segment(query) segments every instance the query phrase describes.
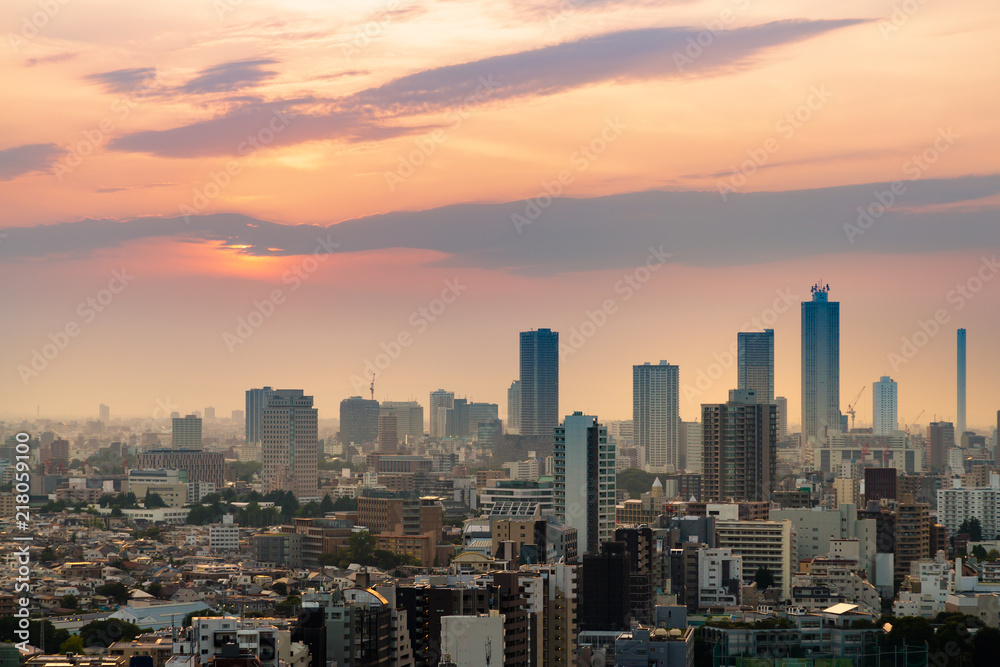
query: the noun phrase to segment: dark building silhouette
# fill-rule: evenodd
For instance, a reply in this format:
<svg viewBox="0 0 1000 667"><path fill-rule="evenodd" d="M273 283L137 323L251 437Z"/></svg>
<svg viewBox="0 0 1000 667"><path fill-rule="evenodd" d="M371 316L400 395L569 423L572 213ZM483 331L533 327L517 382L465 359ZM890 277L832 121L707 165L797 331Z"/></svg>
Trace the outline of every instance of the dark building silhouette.
<svg viewBox="0 0 1000 667"><path fill-rule="evenodd" d="M629 629L630 559L625 542L605 542L601 544L600 553L583 555L583 574L581 581L580 631L624 631Z"/></svg>
<svg viewBox="0 0 1000 667"><path fill-rule="evenodd" d="M865 502L877 502L883 499L898 501L897 469L893 468L866 468L864 472L865 490Z"/></svg>

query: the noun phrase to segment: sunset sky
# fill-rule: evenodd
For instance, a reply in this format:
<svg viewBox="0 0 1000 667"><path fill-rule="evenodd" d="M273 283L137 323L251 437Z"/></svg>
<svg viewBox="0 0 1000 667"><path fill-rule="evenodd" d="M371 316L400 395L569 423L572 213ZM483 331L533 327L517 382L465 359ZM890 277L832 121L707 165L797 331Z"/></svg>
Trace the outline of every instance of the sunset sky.
<svg viewBox="0 0 1000 667"><path fill-rule="evenodd" d="M112 0L12 0L0 6L0 76L5 92L0 124L0 279L4 284L0 331L0 418L90 416L105 402L116 416L150 417L165 403L184 413L213 405L221 416L243 406L243 390L265 384L314 394L321 418L337 418L340 399L367 391L369 362L378 366L376 399L426 401L438 387L506 408L506 388L518 376L517 332L547 326L568 346L561 365L560 411L631 419L631 364L664 359L681 366L681 417L696 420L700 403L723 401L736 382L735 333L759 320L776 331L776 393L788 397L792 424L799 423L799 304L821 280L841 304L841 401L843 408L866 385L856 420L871 423L871 383L887 373L899 382L899 421L955 419L955 328L968 329L968 423L983 430L996 423L1000 358L1000 57L1000 8L995 1L903 2L544 0L322 2L315 0L184 0L151 4Z"/></svg>

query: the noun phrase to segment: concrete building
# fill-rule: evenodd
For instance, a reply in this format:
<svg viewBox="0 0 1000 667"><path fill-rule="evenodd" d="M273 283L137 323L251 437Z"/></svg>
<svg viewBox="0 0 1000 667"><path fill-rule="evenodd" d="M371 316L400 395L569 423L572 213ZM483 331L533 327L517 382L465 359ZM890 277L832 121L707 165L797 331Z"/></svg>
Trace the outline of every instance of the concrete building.
<svg viewBox="0 0 1000 667"><path fill-rule="evenodd" d="M395 415L397 424L397 432L400 443L407 442L414 443L424 436L424 413L423 408L417 401L383 401L380 407L380 416L391 414Z"/></svg>
<svg viewBox="0 0 1000 667"><path fill-rule="evenodd" d="M766 329L760 332L738 332L737 360L738 370L738 389L754 391L758 402L767 404L774 403L774 334L773 329Z"/></svg>
<svg viewBox="0 0 1000 667"><path fill-rule="evenodd" d="M528 436L550 436L559 423L559 333L544 328L520 333L520 376L521 408L519 413L521 424L520 434Z"/></svg>
<svg viewBox="0 0 1000 667"><path fill-rule="evenodd" d="M263 432L263 411L268 398L273 394L273 388L266 386L265 387L246 390L245 395L245 438L247 445L258 445L262 442Z"/></svg>
<svg viewBox="0 0 1000 667"><path fill-rule="evenodd" d="M494 479L491 485L480 491L478 506L485 514L502 516L519 515L529 511L533 516L536 512L549 513L554 510L554 480L549 479L532 481L512 479Z"/></svg>
<svg viewBox="0 0 1000 667"><path fill-rule="evenodd" d="M596 553L600 543L611 539L615 527L616 473L614 444L608 444L606 428L597 422L597 417L576 412L554 429L555 433L554 455L555 459L554 510L560 520L577 531L580 553Z"/></svg>
<svg viewBox="0 0 1000 667"><path fill-rule="evenodd" d="M742 570L745 583L749 584L760 567L766 567L773 575L776 587L780 589L781 600L790 599L792 544L792 524L791 520L769 521L741 521L721 520L715 522L716 540L716 547L730 550L733 555L742 556Z"/></svg>
<svg viewBox="0 0 1000 667"><path fill-rule="evenodd" d="M430 393L429 400L429 433L431 437L439 438L445 436L446 410L453 408L454 400L455 396L454 392L447 391L443 389L439 389Z"/></svg>
<svg viewBox="0 0 1000 667"><path fill-rule="evenodd" d="M399 449L399 435L397 417L395 413L390 412L380 414L378 420L378 451L380 455L392 456L397 454Z"/></svg>
<svg viewBox="0 0 1000 667"><path fill-rule="evenodd" d="M202 447L202 422L201 418L192 414L182 418L178 417L172 419L172 423L171 444L174 449L198 449Z"/></svg>
<svg viewBox="0 0 1000 667"><path fill-rule="evenodd" d="M716 608L741 605L743 580L742 556L732 554L730 549L714 549L706 548L698 551L698 603L700 608Z"/></svg>
<svg viewBox="0 0 1000 667"><path fill-rule="evenodd" d="M442 651L451 655L452 662L458 667L483 667L487 665L495 665L499 667L505 664L504 657L505 640L504 625L505 617L495 610L491 610L488 614L445 616L441 617L441 643Z"/></svg>
<svg viewBox="0 0 1000 667"><path fill-rule="evenodd" d="M375 442L378 435L378 420L380 413L380 406L378 401L355 396L347 399L343 399L340 404L340 429L338 439L344 445L354 443L358 445Z"/></svg>
<svg viewBox="0 0 1000 667"><path fill-rule="evenodd" d="M837 496L837 504L851 504L856 506L860 504L859 480L851 478L841 477L836 477L833 482L834 489Z"/></svg>
<svg viewBox="0 0 1000 667"><path fill-rule="evenodd" d="M559 563L546 565L529 565L521 569L518 573L526 601L526 607L530 620L529 627L534 629L529 643L532 648L532 664L542 667L559 667L570 664L575 658L577 646L577 629L578 567Z"/></svg>
<svg viewBox="0 0 1000 667"><path fill-rule="evenodd" d="M796 563L808 558L813 558L830 555L834 540L858 540L858 558L861 568L871 574L874 569L874 561L877 548L877 520L859 518L856 505L848 503L840 503L836 510L814 509L770 509L769 517L771 521L791 521L796 550L794 555Z"/></svg>
<svg viewBox="0 0 1000 667"><path fill-rule="evenodd" d="M512 434L519 434L521 420L520 416L521 402L521 387L519 379L511 383L507 393L507 409L506 432Z"/></svg>
<svg viewBox="0 0 1000 667"><path fill-rule="evenodd" d="M702 405L703 449L703 470L702 499L710 501L769 501L776 480L777 440L776 406L772 403L762 404L757 401L754 392L747 390L731 390L728 403Z"/></svg>
<svg viewBox="0 0 1000 667"><path fill-rule="evenodd" d="M312 499L317 497L318 471L317 411L313 406L313 397L304 395L303 390L275 390L268 399L263 411L262 444L263 461L262 478L265 493L277 490L292 491L298 499Z"/></svg>
<svg viewBox="0 0 1000 667"><path fill-rule="evenodd" d="M679 367L661 360L658 365L647 363L633 366L633 428L635 445L645 452L645 462L650 470L657 472L674 472L681 467L679 400Z"/></svg>
<svg viewBox="0 0 1000 667"><path fill-rule="evenodd" d="M777 430L779 439L786 437L788 434L788 407L787 398L783 396L778 396L775 400L777 408L777 414L778 426Z"/></svg>
<svg viewBox="0 0 1000 667"><path fill-rule="evenodd" d="M703 473L703 458L704 454L703 441L703 432L701 423L696 421L692 422L682 422L680 424L680 435L681 449L684 453L684 468L687 473L699 474Z"/></svg>
<svg viewBox="0 0 1000 667"><path fill-rule="evenodd" d="M208 482L213 484L218 488L224 487L224 455L220 452L207 452L197 449L178 450L174 449L152 449L138 455L137 467L146 470L157 470L162 469L187 471L187 482Z"/></svg>
<svg viewBox="0 0 1000 667"><path fill-rule="evenodd" d="M889 435L898 430L897 401L897 383L888 376L882 376L878 382L873 383L872 387L873 401L873 435Z"/></svg>
<svg viewBox="0 0 1000 667"><path fill-rule="evenodd" d="M841 426L839 375L840 366L839 361L839 303L829 301L829 285L816 285L811 288L812 300L801 304L801 397L802 414L801 425L802 445L806 445L812 440L821 440L825 438L827 429L837 429Z"/></svg>
<svg viewBox="0 0 1000 667"><path fill-rule="evenodd" d="M947 466L947 457L950 450L955 447L955 432L954 425L949 422L931 422L928 427L928 465L931 473L939 473L944 472Z"/></svg>
<svg viewBox="0 0 1000 667"><path fill-rule="evenodd" d="M895 571L895 579L902 579L910 570L911 564L930 555L930 523L929 505L914 502L911 495L906 493L896 508L896 529L894 549Z"/></svg>
<svg viewBox="0 0 1000 667"><path fill-rule="evenodd" d="M539 463L536 457L532 456L526 460L503 463L501 466L509 471L508 475L509 479L525 481L538 481L540 474ZM532 451L529 455L533 454Z"/></svg>
<svg viewBox="0 0 1000 667"><path fill-rule="evenodd" d="M126 491L135 494L136 498L141 501L149 494L158 494L168 507L182 507L188 503L187 470L140 470L134 469L128 471L128 476L126 480Z"/></svg>
<svg viewBox="0 0 1000 667"><path fill-rule="evenodd" d="M217 553L234 553L239 552L240 547L239 540L239 525L232 523L232 515L227 515L224 519L223 523L215 524L211 524L209 528L209 546L211 551Z"/></svg>
<svg viewBox="0 0 1000 667"><path fill-rule="evenodd" d="M993 538L1000 533L1000 476L996 473L989 473L989 486L967 488L963 488L959 478L952 478L950 488L942 488L937 491L937 513L938 521L945 526L949 534L956 534L958 529L965 520L975 518L981 525L984 538Z"/></svg>
<svg viewBox="0 0 1000 667"><path fill-rule="evenodd" d="M694 627L682 628L640 627L618 634L614 643L615 667L649 667L653 666L674 667L694 667Z"/></svg>

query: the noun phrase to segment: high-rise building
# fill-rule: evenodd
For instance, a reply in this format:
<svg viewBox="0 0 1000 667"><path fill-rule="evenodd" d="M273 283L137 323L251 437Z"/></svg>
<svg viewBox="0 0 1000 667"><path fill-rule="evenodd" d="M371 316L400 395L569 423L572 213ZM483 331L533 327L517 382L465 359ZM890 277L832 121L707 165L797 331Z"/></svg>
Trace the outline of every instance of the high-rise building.
<svg viewBox="0 0 1000 667"><path fill-rule="evenodd" d="M138 454L137 468L144 470L186 470L188 475L187 483L199 483L203 482L214 484L216 489L221 489L225 486L224 473L225 458L222 452L206 452L201 450L153 449Z"/></svg>
<svg viewBox="0 0 1000 667"><path fill-rule="evenodd" d="M424 420L423 407L415 401L383 401L380 407L380 415L392 413L396 416L398 437L400 441L408 438L411 442L415 442L423 436L424 430Z"/></svg>
<svg viewBox="0 0 1000 667"><path fill-rule="evenodd" d="M520 434L521 385L519 380L514 380L508 390L507 397L507 432L513 434Z"/></svg>
<svg viewBox="0 0 1000 667"><path fill-rule="evenodd" d="M685 464L684 468L689 473L701 473L703 470L703 434L702 425L698 422L681 422L680 431L681 448L686 454Z"/></svg>
<svg viewBox="0 0 1000 667"><path fill-rule="evenodd" d="M827 428L840 428L841 420L839 405L839 303L828 301L829 285L813 285L812 290L812 301L801 303L801 402L802 408L801 435L803 445L807 444L810 438L825 437Z"/></svg>
<svg viewBox="0 0 1000 667"><path fill-rule="evenodd" d="M231 420L234 424L243 423L245 424L245 410L236 410L231 411Z"/></svg>
<svg viewBox="0 0 1000 667"><path fill-rule="evenodd" d="M730 401L724 404L702 404L703 452L703 471L702 500L712 502L735 501L769 501L776 479L777 449L777 432L776 405L758 403L752 390L730 390Z"/></svg>
<svg viewBox="0 0 1000 667"><path fill-rule="evenodd" d="M447 410L453 408L455 392L451 392L441 389L439 389L430 393L429 402L429 432L430 436L439 438L445 435L444 431Z"/></svg>
<svg viewBox="0 0 1000 667"><path fill-rule="evenodd" d="M898 501L898 484L897 469L884 467L882 468L864 468L865 495L865 503L877 502L883 499Z"/></svg>
<svg viewBox="0 0 1000 667"><path fill-rule="evenodd" d="M338 438L342 444L355 443L359 445L376 441L378 434L378 421L380 413L380 407L378 401L355 396L347 399L343 399L340 404L340 430Z"/></svg>
<svg viewBox="0 0 1000 667"><path fill-rule="evenodd" d="M549 437L559 421L559 333L544 328L520 333L520 378L521 402L520 419L522 435Z"/></svg>
<svg viewBox="0 0 1000 667"><path fill-rule="evenodd" d="M747 389L755 391L758 403L774 403L774 334L773 329L766 329L760 332L738 332L738 389Z"/></svg>
<svg viewBox="0 0 1000 667"><path fill-rule="evenodd" d="M262 421L262 449L263 457L262 476L265 493L275 490L292 491L297 498L314 498L317 494L318 472L317 411L313 406L313 397L304 395L303 390L274 390L263 410Z"/></svg>
<svg viewBox="0 0 1000 667"><path fill-rule="evenodd" d="M962 434L966 432L966 330L960 327L957 332L957 433Z"/></svg>
<svg viewBox="0 0 1000 667"><path fill-rule="evenodd" d="M914 502L912 495L906 493L898 505L896 512L896 529L894 551L895 555L894 562L895 579L900 581L910 573L910 563L929 557L930 545L930 528L931 524L928 504Z"/></svg>
<svg viewBox="0 0 1000 667"><path fill-rule="evenodd" d="M779 439L788 435L788 407L787 398L779 395L775 400L777 407L778 433Z"/></svg>
<svg viewBox="0 0 1000 667"><path fill-rule="evenodd" d="M955 446L955 434L954 425L949 422L931 422L928 428L928 465L932 473L940 473L944 471L947 465L949 450Z"/></svg>
<svg viewBox="0 0 1000 667"><path fill-rule="evenodd" d="M266 386L265 387L246 390L245 407L245 416L246 420L245 437L247 445L259 444L262 440L262 421L263 411L266 406L267 398L273 394L273 388Z"/></svg>
<svg viewBox="0 0 1000 667"><path fill-rule="evenodd" d="M172 418L172 431L171 440L172 446L176 449L200 449L202 446L202 419L193 414L180 418Z"/></svg>
<svg viewBox="0 0 1000 667"><path fill-rule="evenodd" d="M398 423L396 414L392 412L387 412L380 415L378 419L378 451L382 454L395 454L398 450Z"/></svg>
<svg viewBox="0 0 1000 667"><path fill-rule="evenodd" d="M480 426L484 424L491 425L498 420L499 408L498 404L470 402L466 399L455 399L453 407L446 411L445 428L444 435L452 437L473 437L477 435Z"/></svg>
<svg viewBox="0 0 1000 667"><path fill-rule="evenodd" d="M616 482L615 446L608 442L606 428L598 423L597 417L576 412L565 418L563 423L555 428L554 457L555 476L554 497L555 513L562 522L577 531L579 553L597 553L599 544L611 539L615 526Z"/></svg>
<svg viewBox="0 0 1000 667"><path fill-rule="evenodd" d="M659 472L673 472L679 468L681 459L680 444L679 387L679 367L661 360L657 366L647 363L633 366L633 432L635 445L645 451L646 462L650 469Z"/></svg>
<svg viewBox="0 0 1000 667"><path fill-rule="evenodd" d="M872 391L873 397L873 435L889 435L894 431L898 430L897 405L897 383L888 376L882 376L878 382L873 383Z"/></svg>
<svg viewBox="0 0 1000 667"><path fill-rule="evenodd" d="M204 413L204 420L214 420L216 417L215 407L206 407Z"/></svg>
<svg viewBox="0 0 1000 667"><path fill-rule="evenodd" d="M110 407L102 403L99 406L99 420L107 425L110 421Z"/></svg>

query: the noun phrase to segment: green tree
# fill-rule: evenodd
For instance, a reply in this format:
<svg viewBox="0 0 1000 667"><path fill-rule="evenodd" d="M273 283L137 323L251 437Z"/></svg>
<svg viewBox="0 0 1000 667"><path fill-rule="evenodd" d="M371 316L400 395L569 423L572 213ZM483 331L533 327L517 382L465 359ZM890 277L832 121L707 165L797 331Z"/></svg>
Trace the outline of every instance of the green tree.
<svg viewBox="0 0 1000 667"><path fill-rule="evenodd" d="M71 594L68 594L63 597L61 601L60 606L66 609L76 610L78 607L78 602L77 597Z"/></svg>
<svg viewBox="0 0 1000 667"><path fill-rule="evenodd" d="M334 502L331 498L327 492L324 496L320 504L320 516L325 516L327 513L335 511L334 508Z"/></svg>
<svg viewBox="0 0 1000 667"><path fill-rule="evenodd" d="M46 654L57 654L62 643L69 639L70 633L64 629L56 629L48 619L43 621L29 620L29 645L40 647ZM19 620L12 615L0 618L0 641L9 642L18 642L22 639L14 634L19 628Z"/></svg>
<svg viewBox="0 0 1000 667"><path fill-rule="evenodd" d="M759 591L764 591L768 588L774 586L775 582L774 576L768 568L762 565L761 565L754 574L754 580L756 583Z"/></svg>
<svg viewBox="0 0 1000 667"><path fill-rule="evenodd" d="M46 546L39 555L39 561L47 563L51 562L55 559L55 555L51 547Z"/></svg>
<svg viewBox="0 0 1000 667"><path fill-rule="evenodd" d="M989 562L994 562L1000 559L1000 550L994 549L990 549L985 556L985 560Z"/></svg>
<svg viewBox="0 0 1000 667"><path fill-rule="evenodd" d="M113 582L101 586L96 589L96 594L111 598L117 603L123 605L129 601L129 589L123 584L119 582Z"/></svg>
<svg viewBox="0 0 1000 667"><path fill-rule="evenodd" d="M119 641L131 641L140 634L148 632L150 628L142 628L134 624L115 618L93 621L81 627L78 633L86 647L96 647L107 648L113 643Z"/></svg>
<svg viewBox="0 0 1000 667"><path fill-rule="evenodd" d="M981 545L977 545L973 547L971 554L978 560L982 561L986 560L987 556L987 552L985 548Z"/></svg>
<svg viewBox="0 0 1000 667"><path fill-rule="evenodd" d="M148 489L143 502L144 507L148 509L161 508L167 507L167 503L165 502L160 494L151 492Z"/></svg>
<svg viewBox="0 0 1000 667"><path fill-rule="evenodd" d="M79 654L83 653L85 647L84 646L83 639L78 635L72 635L60 644L59 653L62 654L70 653Z"/></svg>
<svg viewBox="0 0 1000 667"><path fill-rule="evenodd" d="M146 588L146 592L155 597L160 598L162 591L162 585L157 582L153 582Z"/></svg>
<svg viewBox="0 0 1000 667"><path fill-rule="evenodd" d="M358 500L345 496L341 496L334 502L333 511L358 511Z"/></svg>
<svg viewBox="0 0 1000 667"><path fill-rule="evenodd" d="M964 520L958 530L958 534L967 533L969 536L971 542L978 542L982 540L982 529L980 521L977 518L973 517Z"/></svg>
<svg viewBox="0 0 1000 667"><path fill-rule="evenodd" d="M349 540L349 547L353 561L360 564L368 564L377 545L377 538L368 531L359 531L352 534Z"/></svg>
<svg viewBox="0 0 1000 667"><path fill-rule="evenodd" d="M282 582L277 582L272 585L272 590L280 595L287 597L288 593L287 585ZM321 554L320 559L321 557L328 554Z"/></svg>
<svg viewBox="0 0 1000 667"><path fill-rule="evenodd" d="M973 667L992 667L997 664L997 660L1000 655L1000 629L986 627L978 630L972 639L972 663Z"/></svg>

